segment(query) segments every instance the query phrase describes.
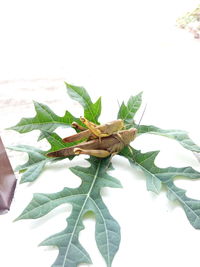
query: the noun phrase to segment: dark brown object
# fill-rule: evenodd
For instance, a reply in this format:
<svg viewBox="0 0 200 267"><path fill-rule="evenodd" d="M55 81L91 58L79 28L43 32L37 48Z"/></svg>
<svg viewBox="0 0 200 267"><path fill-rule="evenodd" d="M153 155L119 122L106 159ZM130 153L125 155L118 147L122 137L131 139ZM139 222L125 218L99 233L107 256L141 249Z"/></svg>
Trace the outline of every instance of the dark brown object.
<svg viewBox="0 0 200 267"><path fill-rule="evenodd" d="M12 168L6 152L2 141L0 136L0 214L10 209L10 206L13 198L16 185L16 181L17 181Z"/></svg>

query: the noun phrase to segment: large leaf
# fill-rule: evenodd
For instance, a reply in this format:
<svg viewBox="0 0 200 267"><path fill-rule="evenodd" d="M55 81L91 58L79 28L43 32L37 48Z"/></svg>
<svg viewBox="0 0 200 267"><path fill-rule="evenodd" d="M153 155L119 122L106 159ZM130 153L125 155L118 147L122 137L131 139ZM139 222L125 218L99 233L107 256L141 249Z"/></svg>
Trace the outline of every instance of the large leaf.
<svg viewBox="0 0 200 267"><path fill-rule="evenodd" d="M142 92L139 93L139 94L135 96L131 96L128 101L126 106L124 102L122 102L122 103L119 110L118 115L118 119L122 119L124 120L126 124L134 123L134 121L133 120L136 113L140 107L142 102ZM128 126L127 128L129 128Z"/></svg>
<svg viewBox="0 0 200 267"><path fill-rule="evenodd" d="M99 159L92 157L88 160L91 164L90 168L78 167L69 168L73 173L79 176L82 180L80 187L75 189L65 188L60 192L52 194L34 194L32 201L17 219L34 219L43 216L56 207L64 203L71 203L72 207L72 212L70 216L67 220L67 227L63 231L48 238L40 244L46 246L57 246L59 250L58 256L52 267L74 267L81 263L91 263L90 257L78 240L79 233L84 227L82 222L83 220L83 216L89 211L95 212L96 218L96 225L95 236L97 245L108 266L110 266L118 249L120 241L120 229L118 224L110 214L107 208L103 202L100 193L101 187L121 187L120 182L113 177L107 174L106 170L109 163L109 158L103 159Z"/></svg>
<svg viewBox="0 0 200 267"><path fill-rule="evenodd" d="M98 119L100 115L101 111L101 97L94 103L92 102L90 97L85 88L76 86L66 83L67 91L70 97L76 101L77 101L83 106L84 110L84 117L93 122L97 124L98 124Z"/></svg>
<svg viewBox="0 0 200 267"><path fill-rule="evenodd" d="M177 141L185 148L192 151L196 152L200 152L200 147L194 143L185 131L172 129L166 130L150 125L149 126L145 125L141 125L138 130L138 134L140 135L145 133L159 135L167 137L173 139Z"/></svg>
<svg viewBox="0 0 200 267"><path fill-rule="evenodd" d="M20 133L25 133L34 130L53 132L57 127L61 126L65 127L69 127L73 121L80 123L79 119L75 118L70 112L66 111L65 115L62 117L57 116L48 106L37 102L34 102L35 109L36 113L36 116L32 118L22 118L18 124L12 127L8 128L10 130L15 130L19 132Z"/></svg>
<svg viewBox="0 0 200 267"><path fill-rule="evenodd" d="M147 179L147 189L157 193L160 191L162 182L167 186L168 194L169 199L173 200L177 200L181 203L188 218L192 226L197 229L200 229L200 200L191 199L186 196L186 191L174 185L174 177L184 177L194 179L200 178L200 173L192 168L190 167L177 168L173 167L164 168L160 168L155 165L154 161L159 152L157 151L142 153L130 147L126 147L120 154L125 157L130 161L131 165L136 166L142 169L146 175Z"/></svg>

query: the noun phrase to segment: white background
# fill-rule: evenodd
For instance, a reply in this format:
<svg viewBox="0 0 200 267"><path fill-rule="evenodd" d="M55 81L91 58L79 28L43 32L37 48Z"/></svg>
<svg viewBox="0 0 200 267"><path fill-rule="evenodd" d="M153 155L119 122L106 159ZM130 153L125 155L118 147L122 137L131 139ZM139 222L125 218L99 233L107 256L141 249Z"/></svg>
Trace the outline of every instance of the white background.
<svg viewBox="0 0 200 267"><path fill-rule="evenodd" d="M82 115L81 107L67 96L64 81L85 87L94 101L101 95L103 99L103 107L101 122L113 120L116 116L118 105L117 101L127 100L129 96L144 90L144 104L149 104L143 120L143 124L151 124L164 128L175 128L187 130L194 141L200 145L199 106L199 82L200 42L187 32L176 28L176 19L187 11L196 7L198 1L187 0L117 1L103 0L43 1L0 1L0 110L1 134L5 145L22 144L36 145L42 147L48 146L45 142L36 143L38 132L33 132L21 135L12 131L5 131L4 128L16 124L20 118L34 116L32 99L48 104L60 117L67 108L77 116ZM158 196L146 190L144 177L141 172L131 168L126 160L116 156L113 161L115 169L110 175L120 179L124 189L102 189L102 196L113 217L120 223L122 238L120 248L113 262L113 267L130 266L144 267L149 266L163 266L199 267L200 263L199 255L200 233L190 225L180 205L169 202L164 189ZM16 222L12 222L21 212L31 199L34 192L57 192L65 186L78 186L81 181L69 172L68 167L76 165L87 165L82 156L70 163L67 160L45 170L36 182L31 185L18 185L10 213L0 216L0 266L5 267L19 266L24 267L50 267L56 258L57 250L37 246L43 239L65 228L66 218L70 213L70 205L64 205L40 219ZM189 151L185 150L173 140L149 135L137 138L132 145L144 152L150 150L162 150L155 162L159 167L176 166L191 166L200 171L200 165ZM84 222L86 229L80 233L80 241L89 253L95 267L102 267L106 265L96 247L94 236L94 218L86 218ZM177 180L176 184L187 190L187 195L200 200L200 181ZM13 167L24 162L27 157L22 153L8 151ZM69 130L60 129L59 133L63 136L70 134ZM141 114L142 108L137 117L138 121Z"/></svg>

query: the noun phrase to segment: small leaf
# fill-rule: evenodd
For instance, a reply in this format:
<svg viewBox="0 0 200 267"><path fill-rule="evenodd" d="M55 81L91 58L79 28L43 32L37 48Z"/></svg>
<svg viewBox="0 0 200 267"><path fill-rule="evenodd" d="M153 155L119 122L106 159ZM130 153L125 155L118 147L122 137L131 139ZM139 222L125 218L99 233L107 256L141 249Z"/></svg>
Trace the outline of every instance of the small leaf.
<svg viewBox="0 0 200 267"><path fill-rule="evenodd" d="M98 119L101 113L101 96L93 105L93 102L90 106L90 109L85 109L84 112L84 117L97 124L99 124ZM93 113L94 114L93 116L91 115ZM92 113L91 112L92 110Z"/></svg>
<svg viewBox="0 0 200 267"><path fill-rule="evenodd" d="M84 116L89 120L97 124L98 124L98 119L100 115L101 111L101 98L100 98L95 102L97 103L92 103L91 99L85 88L72 85L65 82L69 96L73 99L81 104L84 109Z"/></svg>
<svg viewBox="0 0 200 267"><path fill-rule="evenodd" d="M139 94L135 96L131 96L128 101L127 106L128 110L132 113L135 114L139 109L142 103L142 92L139 93ZM130 116L130 114L127 115Z"/></svg>
<svg viewBox="0 0 200 267"><path fill-rule="evenodd" d="M200 147L194 143L188 135L187 132L180 130L174 130L172 129L168 130L164 130L160 128L150 125L149 126L143 125L141 125L138 130L138 135L143 134L145 133L159 135L167 137L173 139L177 141L185 148L192 151L196 152L200 152Z"/></svg>
<svg viewBox="0 0 200 267"><path fill-rule="evenodd" d="M28 166L25 170L24 173L21 178L20 183L32 182L36 180L39 176L43 170L45 166L48 161L48 159L46 159L44 160L39 162L33 165L33 164Z"/></svg>
<svg viewBox="0 0 200 267"><path fill-rule="evenodd" d="M44 151L41 150L30 146L23 145L19 145L17 146L12 146L8 147L9 149L17 151L24 152L28 153L29 158L27 162L25 164L17 166L15 170L16 171L24 172L21 178L20 183L31 182L38 178L38 177L44 168L47 162L52 161L52 159L48 158L44 155Z"/></svg>
<svg viewBox="0 0 200 267"><path fill-rule="evenodd" d="M118 113L118 119L122 119L124 120L126 124L133 123L133 120L136 113L140 107L142 102L142 92L139 93L139 94L135 96L131 96L128 101L127 106L123 101L120 107L120 109Z"/></svg>
<svg viewBox="0 0 200 267"><path fill-rule="evenodd" d="M126 114L129 114L128 108L127 107L124 102L125 101L123 101L120 107L117 118L120 119L121 119L125 120L126 116L129 116Z"/></svg>
<svg viewBox="0 0 200 267"><path fill-rule="evenodd" d="M48 238L40 244L44 246L57 246L59 250L59 254L55 262L51 267L61 266L65 267L70 266L76 266L80 263L91 263L90 257L78 240L79 233L84 227L82 221L84 216L89 210L96 214L96 228L95 233L97 245L108 266L110 267L113 259L118 249L120 241L120 229L118 224L110 214L107 208L103 202L100 193L101 187L122 187L119 181L105 172L109 162L109 158L103 159L99 159L92 157L88 160L91 165L89 168L77 167L70 168L71 171L82 179L82 182L79 188L65 188L60 192L52 194L34 194L32 201L30 203L16 220L25 219L34 219L43 216L58 206L64 203L71 203L72 207L72 212L67 221L68 224L65 230Z"/></svg>
<svg viewBox="0 0 200 267"><path fill-rule="evenodd" d="M36 116L32 118L22 118L18 124L12 127L8 128L10 130L15 130L19 132L20 133L24 133L29 132L33 130L37 130L44 131L53 132L57 127L61 126L65 127L69 127L73 121L79 122L79 119L75 118L70 112L66 111L65 115L62 117L57 116L48 106L37 102L34 102L35 109L36 113Z"/></svg>
<svg viewBox="0 0 200 267"><path fill-rule="evenodd" d="M159 152L157 151L142 153L130 147L128 148L126 147L120 154L125 157L130 161L131 165L134 165L142 169L147 176L147 180L151 175L153 180L155 176L160 182L166 185L168 190L168 198L171 200L178 200L182 205L187 216L192 226L200 230L200 200L196 200L189 198L185 195L186 191L182 189L175 186L173 182L175 177L184 177L194 179L200 178L200 173L192 168L190 167L177 168L173 167L164 168L160 168L155 165L154 161Z"/></svg>
<svg viewBox="0 0 200 267"><path fill-rule="evenodd" d="M28 153L29 158L27 162L25 164L17 166L14 171L18 171L23 174L21 178L20 183L31 182L35 181L37 179L47 163L51 163L64 159L62 158L50 158L46 156L47 153L61 149L67 147L74 145L76 143L64 143L62 140L56 133L42 132L43 135L47 140L50 143L51 147L48 151L44 151L33 147L24 145L13 146L7 147L10 149L17 151L24 152ZM73 159L73 156L67 158Z"/></svg>

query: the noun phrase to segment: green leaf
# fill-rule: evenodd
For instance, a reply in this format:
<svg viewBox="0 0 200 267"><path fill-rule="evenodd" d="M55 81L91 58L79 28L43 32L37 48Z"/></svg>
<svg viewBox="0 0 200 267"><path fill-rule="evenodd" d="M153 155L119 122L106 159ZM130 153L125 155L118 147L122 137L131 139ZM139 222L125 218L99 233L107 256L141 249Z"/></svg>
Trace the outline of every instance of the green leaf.
<svg viewBox="0 0 200 267"><path fill-rule="evenodd" d="M128 101L127 106L123 101L122 103L119 110L117 118L119 119L123 119L124 120L126 124L133 123L133 120L136 113L140 107L142 102L142 92L139 93L139 94L135 96L131 96Z"/></svg>
<svg viewBox="0 0 200 267"><path fill-rule="evenodd" d="M150 191L151 191L157 194L159 193L162 187L162 184L160 180L154 175L150 174L147 172L146 174L147 178L146 182L147 190Z"/></svg>
<svg viewBox="0 0 200 267"><path fill-rule="evenodd" d="M89 109L84 109L84 114L85 118L86 118L91 121L97 124L99 124L98 119L101 113L101 98L100 96L96 102L91 104Z"/></svg>
<svg viewBox="0 0 200 267"><path fill-rule="evenodd" d="M65 127L69 127L73 121L80 123L80 120L74 117L70 112L66 111L65 115L62 117L57 116L48 106L37 102L34 102L35 109L36 113L36 116L32 118L22 118L18 124L12 127L8 128L10 130L15 130L19 132L20 133L24 133L29 132L33 130L37 130L44 131L53 132L57 127L61 126Z"/></svg>
<svg viewBox="0 0 200 267"><path fill-rule="evenodd" d="M167 137L173 139L177 141L185 148L194 152L200 152L200 147L192 141L193 140L189 137L187 132L182 130L173 129L165 130L152 125L140 125L138 129L138 135L145 134L145 133L159 135ZM128 101L127 105L125 105L124 101L120 107L118 114L118 119L123 119L125 123L127 129L132 127L136 127L136 125L134 121L134 116L140 107L142 102L142 92L138 94L138 95L130 97L129 101ZM153 184L158 182L155 181L151 181L153 182ZM152 183L150 183L150 188L152 185Z"/></svg>
<svg viewBox="0 0 200 267"><path fill-rule="evenodd" d="M23 174L21 178L20 183L31 182L35 181L39 176L43 170L47 163L53 163L59 160L61 160L64 158L50 158L46 156L47 153L71 146L77 143L78 142L68 143L64 143L62 140L56 133L42 132L43 136L44 137L45 137L51 146L51 147L48 151L44 151L31 146L21 145L8 147L8 148L16 151L25 152L27 153L29 158L27 162L25 164L17 166L15 170L16 171L18 171ZM73 159L73 156L67 158Z"/></svg>
<svg viewBox="0 0 200 267"><path fill-rule="evenodd" d="M192 151L196 152L200 152L200 147L194 143L188 135L187 132L181 130L177 130L169 129L171 130L166 130L150 125L149 126L145 125L141 125L138 130L138 135L146 133L151 134L159 135L167 137L173 139L177 141L185 148Z"/></svg>
<svg viewBox="0 0 200 267"><path fill-rule="evenodd" d="M51 152L55 151L68 147L73 146L81 142L79 141L67 143L63 142L62 138L57 134L56 133L52 133L44 131L42 132L43 138L44 138L48 141L51 146L51 147L47 152L46 150L45 154Z"/></svg>
<svg viewBox="0 0 200 267"><path fill-rule="evenodd" d="M91 99L85 88L72 85L65 82L69 96L76 101L77 101L81 104L84 109L84 117L93 122L97 124L98 124L98 119L100 115L101 111L101 98L100 98L95 102L97 103L92 103Z"/></svg>
<svg viewBox="0 0 200 267"><path fill-rule="evenodd" d="M188 197L186 195L186 191L174 185L175 184L171 181L170 181L165 184L167 184L168 192L168 196L170 200L178 200L182 205L189 221L194 228L196 229L200 229L200 200L196 200Z"/></svg>
<svg viewBox="0 0 200 267"><path fill-rule="evenodd" d="M194 179L200 178L200 173L192 168L191 167L175 168L176 167L161 168L157 167L154 162L157 155L158 155L159 151L148 152L146 153L142 153L130 147L126 147L120 154L125 157L130 161L131 165L138 167L146 174L147 180L156 178L158 180L162 183L167 186L168 192L168 196L170 200L178 200L183 207L186 214L192 226L197 229L200 229L200 200L196 200L186 197L186 191L174 185L174 177L184 177ZM158 189L160 189L160 184L154 191L154 187L150 188L154 193ZM150 181L146 183L152 183Z"/></svg>
<svg viewBox="0 0 200 267"><path fill-rule="evenodd" d="M68 203L72 205L72 211L70 215L67 219L67 225L65 229L59 233L52 235L40 244L44 246L56 246L59 251L57 258L51 267L75 267L81 263L90 264L91 260L89 254L83 247L79 241L79 233L84 229L83 220L85 214L91 212L95 214L96 221L95 232L96 243L100 252L104 258L108 267L111 267L113 259L119 247L120 241L120 227L114 218L113 218L102 200L100 192L103 187L111 187L116 188L121 186L120 182L112 176L108 175L107 171L111 170L112 166L108 167L110 158L100 159L93 157L89 157L90 167L86 168L76 166L70 169L73 173L81 178L82 182L78 188L65 188L60 192L49 194L35 193L32 200L16 220L27 219L36 219L46 215L55 208L63 204ZM63 158L47 158L45 153L54 151L77 144L80 142L64 143L57 134L53 132L58 126L69 126L74 121L80 123L80 121L67 111L63 117L59 117L46 105L35 102L36 117L30 118L24 118L15 126L10 128L22 133L34 130L40 130L41 132L39 139L45 138L49 143L51 147L47 152L30 146L20 146L11 147L11 149L28 153L28 161L24 164L17 167L22 176L21 182L30 182L35 180L40 174L46 165L63 159ZM142 169L146 176L147 180L147 189L155 193L159 193L163 184L167 189L167 195L170 200L180 202L190 222L195 228L200 229L200 200L191 199L186 196L186 191L177 187L174 183L174 177L185 177L193 179L200 178L200 173L190 167L180 168L169 167L167 168L160 168L155 165L154 161L159 152L157 151L142 153L130 147L126 147L120 154L128 159L133 166ZM66 83L68 93L71 98L79 102L84 107L84 116L92 122L97 123L101 112L101 97L94 104L91 100L90 96L84 88L71 85ZM138 135L146 133L161 135L175 139L186 148L193 151L200 152L200 148L189 138L186 132L178 130L165 130L152 126L141 125L138 130ZM127 128L135 127L134 117L141 105L142 101L142 92L137 95L130 97L126 105L123 101L117 117L124 120Z"/></svg>
<svg viewBox="0 0 200 267"><path fill-rule="evenodd" d="M15 171L19 171L24 173L23 174L21 178L20 183L31 182L38 178L38 177L44 168L47 162L52 161L52 159L48 158L44 155L44 151L41 150L30 146L24 145L19 145L17 146L12 146L8 147L9 149L22 152L26 152L28 154L29 158L27 162L25 164L17 166L15 169Z"/></svg>
<svg viewBox="0 0 200 267"><path fill-rule="evenodd" d="M79 188L65 188L60 192L52 194L34 194L32 201L30 203L16 220L23 219L34 219L43 216L58 206L64 203L70 203L72 206L72 212L67 221L67 226L63 231L48 238L40 244L44 246L57 246L59 250L58 256L52 267L60 266L67 267L74 267L81 263L91 263L90 257L78 240L79 232L84 229L83 222L83 217L89 210L96 214L96 225L95 236L97 245L108 266L111 266L114 257L118 249L120 241L120 228L118 224L110 214L107 208L103 202L100 193L101 187L111 187L116 188L121 186L120 182L113 177L107 174L106 170L109 162L109 158L103 159L99 159L92 157L88 160L91 164L89 168L77 167L69 168L73 173L81 178L82 182Z"/></svg>

